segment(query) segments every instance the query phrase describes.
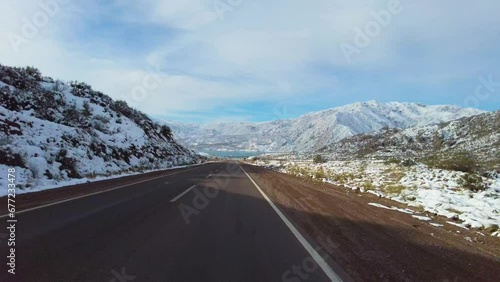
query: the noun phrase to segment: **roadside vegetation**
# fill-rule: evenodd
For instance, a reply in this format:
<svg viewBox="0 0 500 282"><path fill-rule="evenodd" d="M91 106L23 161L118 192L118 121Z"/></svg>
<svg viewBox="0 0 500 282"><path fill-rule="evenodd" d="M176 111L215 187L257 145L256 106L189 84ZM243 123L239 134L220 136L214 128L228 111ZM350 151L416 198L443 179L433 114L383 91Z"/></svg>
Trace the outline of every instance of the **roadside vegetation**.
<svg viewBox="0 0 500 282"><path fill-rule="evenodd" d="M459 171L467 173L471 173L479 170L480 168L476 159L473 155L467 152L457 152L459 153L438 154L422 159L422 162L432 168L436 168L446 170Z"/></svg>
<svg viewBox="0 0 500 282"><path fill-rule="evenodd" d="M500 205L498 201L500 190L500 174L494 170L488 170L481 166L470 154L463 153L446 156L438 155L428 158L417 160L408 158L366 159L355 159L321 162L317 162L312 158L308 160L288 161L266 160L267 164L262 161L256 161L255 165L262 165L275 170L297 176L316 183L329 183L358 192L367 192L377 196L392 199L409 205L413 210L447 217L449 221L467 228L476 228L484 230L493 236L500 236L498 228Z"/></svg>
<svg viewBox="0 0 500 282"><path fill-rule="evenodd" d="M328 162L327 161L327 159L321 155L315 155L313 158L313 162L317 164L324 163Z"/></svg>

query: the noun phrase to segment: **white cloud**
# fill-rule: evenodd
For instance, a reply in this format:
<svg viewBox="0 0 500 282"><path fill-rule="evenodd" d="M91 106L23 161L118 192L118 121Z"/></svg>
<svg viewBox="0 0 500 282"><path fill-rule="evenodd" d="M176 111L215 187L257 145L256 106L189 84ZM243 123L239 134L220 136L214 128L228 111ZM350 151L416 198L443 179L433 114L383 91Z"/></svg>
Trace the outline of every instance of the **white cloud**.
<svg viewBox="0 0 500 282"><path fill-rule="evenodd" d="M31 39L15 54L8 39L8 33L22 31L24 17L31 18L40 9L35 0L28 0L14 4L3 3L0 15L0 63L11 65L35 65L45 73L55 77L82 80L115 98L127 96L147 74L147 65L160 64L161 86L151 91L149 98L136 105L150 114L174 113L178 115L185 111L206 111L237 101L277 101L300 98L319 93L330 93L329 101L336 95L343 98L359 91L359 85L347 85L338 77L349 76L351 81L355 81L357 73L385 73L401 83L426 84L452 83L457 79L475 79L478 73L488 67L500 71L487 54L494 53L499 40L497 31L500 21L496 13L500 8L500 2L491 0L475 4L465 1L419 1L401 0L404 11L394 16L390 24L349 64L339 48L339 43L352 41L355 27L362 28L373 19L372 13L385 8L391 0L349 1L344 0L290 1L243 1L224 14L224 21L218 17L212 0L158 0L134 1L116 0L102 8L97 1L69 2ZM152 51L144 55L123 57L119 51L127 46L110 46L118 51L108 57L99 56L88 39L68 36L89 22L95 23L110 18L147 28L152 25L174 30L175 34L159 44L151 46Z"/></svg>

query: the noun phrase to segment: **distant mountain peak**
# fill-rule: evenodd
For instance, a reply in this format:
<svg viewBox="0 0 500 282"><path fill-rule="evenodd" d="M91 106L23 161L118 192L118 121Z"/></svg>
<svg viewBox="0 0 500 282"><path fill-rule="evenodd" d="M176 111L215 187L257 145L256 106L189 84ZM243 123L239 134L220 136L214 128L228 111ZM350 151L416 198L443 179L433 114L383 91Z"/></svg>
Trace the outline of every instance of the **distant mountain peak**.
<svg viewBox="0 0 500 282"><path fill-rule="evenodd" d="M280 151L313 151L332 144L342 139L361 133L367 133L379 130L385 127L394 128L403 128L435 124L484 113L480 110L449 105L425 105L420 103L398 102L381 102L374 100L359 102L343 106L305 114L297 118L291 119L257 123L245 122L219 122L215 124L193 125L181 123L171 124L172 130L183 144L199 150L246 150L271 152Z"/></svg>

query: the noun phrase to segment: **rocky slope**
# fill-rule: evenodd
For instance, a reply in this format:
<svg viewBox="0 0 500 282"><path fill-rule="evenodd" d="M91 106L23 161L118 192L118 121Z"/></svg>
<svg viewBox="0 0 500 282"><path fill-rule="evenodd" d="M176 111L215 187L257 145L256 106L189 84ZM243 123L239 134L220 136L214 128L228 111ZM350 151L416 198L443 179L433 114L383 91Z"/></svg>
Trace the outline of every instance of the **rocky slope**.
<svg viewBox="0 0 500 282"><path fill-rule="evenodd" d="M402 129L388 129L373 133L357 135L343 140L333 145L322 148L319 152L326 152L337 158L353 156L380 157L395 157L399 158L410 157L432 157L436 156L447 157L462 153L466 153L471 155L480 162L488 162L494 167L500 167L500 111L496 111L459 119L435 125Z"/></svg>
<svg viewBox="0 0 500 282"><path fill-rule="evenodd" d="M176 143L169 127L152 121L147 115L129 107L125 102L112 100L109 96L94 90L84 83L74 82L66 83L43 76L35 68L13 68L0 65L0 169L2 177L6 176L8 167L16 168L18 187L22 188L39 189L59 184L72 179L89 178L150 169L162 168L198 162L198 155Z"/></svg>

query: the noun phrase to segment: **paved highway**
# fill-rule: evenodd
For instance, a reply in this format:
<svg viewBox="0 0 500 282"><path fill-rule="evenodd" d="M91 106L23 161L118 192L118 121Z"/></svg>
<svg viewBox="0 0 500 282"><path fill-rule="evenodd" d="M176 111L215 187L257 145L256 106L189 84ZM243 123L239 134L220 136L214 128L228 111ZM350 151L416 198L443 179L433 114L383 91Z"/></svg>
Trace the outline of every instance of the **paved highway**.
<svg viewBox="0 0 500 282"><path fill-rule="evenodd" d="M4 241L1 245L2 267L0 281L111 281L115 282L134 281L339 281L349 281L348 277L333 269L331 260L310 238L304 237L269 200L237 163L211 163L174 172L108 191L23 212L17 215L16 244L16 275L7 274L5 254L9 252ZM113 181L97 185L106 185L113 189Z"/></svg>

